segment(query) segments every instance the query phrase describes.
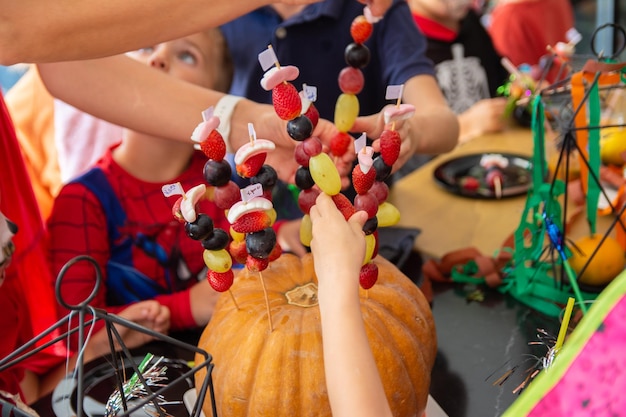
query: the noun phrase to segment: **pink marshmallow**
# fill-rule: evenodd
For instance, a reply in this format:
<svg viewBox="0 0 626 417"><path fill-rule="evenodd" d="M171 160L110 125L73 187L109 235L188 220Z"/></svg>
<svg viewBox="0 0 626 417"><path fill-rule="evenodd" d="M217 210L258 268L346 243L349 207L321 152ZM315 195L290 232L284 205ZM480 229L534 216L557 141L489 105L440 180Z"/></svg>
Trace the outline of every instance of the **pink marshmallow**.
<svg viewBox="0 0 626 417"><path fill-rule="evenodd" d="M384 112L385 124L394 121L406 120L412 117L415 111L415 107L410 104L400 104L399 106L391 107L386 108Z"/></svg>
<svg viewBox="0 0 626 417"><path fill-rule="evenodd" d="M299 75L299 69L294 66L285 66L280 68L274 67L267 71L264 75L261 81L261 85L266 91L270 91L279 84L285 81L292 81L296 79Z"/></svg>
<svg viewBox="0 0 626 417"><path fill-rule="evenodd" d="M210 133L218 127L220 123L220 119L216 116L211 116L208 120L201 122L194 130L191 136L191 139L196 142L202 142L208 137Z"/></svg>

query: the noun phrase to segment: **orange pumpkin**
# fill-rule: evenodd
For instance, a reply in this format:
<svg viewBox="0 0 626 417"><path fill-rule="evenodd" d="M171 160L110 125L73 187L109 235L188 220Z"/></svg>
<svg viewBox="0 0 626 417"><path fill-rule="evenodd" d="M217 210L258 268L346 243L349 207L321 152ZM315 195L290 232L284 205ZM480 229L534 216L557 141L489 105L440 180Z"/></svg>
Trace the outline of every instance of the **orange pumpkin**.
<svg viewBox="0 0 626 417"><path fill-rule="evenodd" d="M271 330L264 292L258 274L244 270L238 274L231 289L232 296L226 293L220 297L211 321L201 336L198 346L212 355L214 364L213 377L218 417L258 416L331 416L324 375L320 314L317 302L317 284L311 254L301 258L285 253L262 273L271 312ZM378 256L379 277L375 286L366 291L361 289L361 303L368 336L394 416L421 416L425 408L429 390L431 372L437 350L434 322L429 305L419 289L390 262ZM205 415L211 416L210 400L206 399L204 407ZM205 373L200 371L196 376L197 386L203 380Z"/></svg>

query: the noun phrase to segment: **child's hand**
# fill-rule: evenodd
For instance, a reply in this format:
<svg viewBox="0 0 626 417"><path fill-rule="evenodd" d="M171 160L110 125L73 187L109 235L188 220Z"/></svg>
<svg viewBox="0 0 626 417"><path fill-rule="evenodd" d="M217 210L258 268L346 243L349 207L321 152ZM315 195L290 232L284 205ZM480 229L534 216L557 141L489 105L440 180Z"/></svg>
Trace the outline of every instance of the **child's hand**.
<svg viewBox="0 0 626 417"><path fill-rule="evenodd" d="M170 311L168 307L161 305L157 300L147 300L131 304L117 315L120 317L133 322L139 325L156 332L165 334L169 331L170 321ZM87 361L106 354L110 352L108 337L104 328L92 336L88 343L85 354L85 360ZM115 324L116 328L123 340L126 347L130 349L138 347L155 339L150 335ZM116 349L121 348L116 342Z"/></svg>
<svg viewBox="0 0 626 417"><path fill-rule="evenodd" d="M357 212L347 222L337 208L331 197L322 192L317 198L316 203L310 210L310 215L312 223L312 236L311 247L315 261L315 270L320 284L329 281L339 274L356 275L357 279L365 256L365 240L362 228L367 218L367 214L362 211Z"/></svg>
<svg viewBox="0 0 626 417"><path fill-rule="evenodd" d="M504 115L507 104L507 99L503 97L484 99L477 102L459 116L460 126L461 126L460 141L462 143L475 137L488 133L497 132L503 130L506 124Z"/></svg>

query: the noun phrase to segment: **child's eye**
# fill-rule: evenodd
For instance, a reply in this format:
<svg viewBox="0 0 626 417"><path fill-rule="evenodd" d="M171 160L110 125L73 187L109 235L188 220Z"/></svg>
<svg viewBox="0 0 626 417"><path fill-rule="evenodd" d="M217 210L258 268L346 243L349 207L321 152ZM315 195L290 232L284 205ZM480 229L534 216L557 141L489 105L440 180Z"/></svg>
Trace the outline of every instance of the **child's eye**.
<svg viewBox="0 0 626 417"><path fill-rule="evenodd" d="M197 59L195 55L190 52L186 51L185 52L181 52L179 55L179 59L186 63L190 65L194 65L197 64Z"/></svg>

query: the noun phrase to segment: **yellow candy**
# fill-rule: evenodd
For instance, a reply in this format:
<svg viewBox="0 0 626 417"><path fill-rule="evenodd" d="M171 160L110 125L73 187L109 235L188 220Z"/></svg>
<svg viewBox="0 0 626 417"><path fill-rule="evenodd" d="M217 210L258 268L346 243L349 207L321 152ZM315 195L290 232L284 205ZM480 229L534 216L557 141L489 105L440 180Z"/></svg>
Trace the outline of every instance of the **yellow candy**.
<svg viewBox="0 0 626 417"><path fill-rule="evenodd" d="M365 236L366 246L365 257L363 262L363 266L364 265L371 261L374 251L376 243L375 236L372 234Z"/></svg>
<svg viewBox="0 0 626 417"><path fill-rule="evenodd" d="M352 127L359 113L359 102L357 97L353 94L349 94L343 93L338 97L335 108L334 122L338 130L342 132L348 132Z"/></svg>
<svg viewBox="0 0 626 417"><path fill-rule="evenodd" d="M230 230L230 234L232 238L235 242L240 242L244 240L245 238L245 233L241 233L234 230L231 225Z"/></svg>
<svg viewBox="0 0 626 417"><path fill-rule="evenodd" d="M322 153L311 157L309 161L309 168L312 178L322 191L331 196L339 193L341 189L341 180L337 168L331 159L327 154L322 152Z"/></svg>
<svg viewBox="0 0 626 417"><path fill-rule="evenodd" d="M299 234L300 238L300 241L304 246L309 247L312 239L312 223L309 215L305 214L302 218Z"/></svg>
<svg viewBox="0 0 626 417"><path fill-rule="evenodd" d="M387 201L386 201L379 205L377 215L378 223L378 227L385 227L392 226L398 223L400 219L400 213L396 207Z"/></svg>
<svg viewBox="0 0 626 417"><path fill-rule="evenodd" d="M228 271L232 266L232 259L229 253L225 248L220 250L204 250L203 255L203 259L207 267L211 270L222 273Z"/></svg>

